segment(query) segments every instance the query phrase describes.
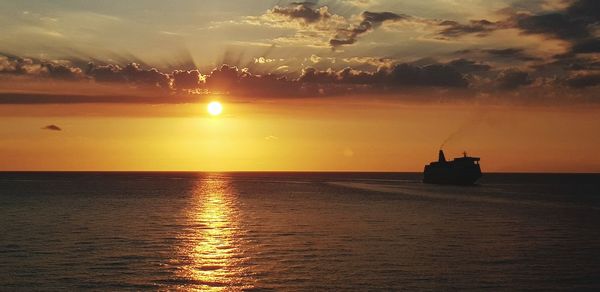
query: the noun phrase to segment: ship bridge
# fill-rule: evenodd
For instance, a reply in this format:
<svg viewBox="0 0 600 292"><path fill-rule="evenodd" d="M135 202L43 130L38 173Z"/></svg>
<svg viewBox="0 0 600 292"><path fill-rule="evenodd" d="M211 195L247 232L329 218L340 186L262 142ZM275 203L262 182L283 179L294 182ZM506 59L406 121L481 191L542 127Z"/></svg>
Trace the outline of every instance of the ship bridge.
<svg viewBox="0 0 600 292"><path fill-rule="evenodd" d="M463 152L463 157L455 158L454 161L470 161L476 164L479 164L480 158L478 157L472 157L468 156L466 151Z"/></svg>

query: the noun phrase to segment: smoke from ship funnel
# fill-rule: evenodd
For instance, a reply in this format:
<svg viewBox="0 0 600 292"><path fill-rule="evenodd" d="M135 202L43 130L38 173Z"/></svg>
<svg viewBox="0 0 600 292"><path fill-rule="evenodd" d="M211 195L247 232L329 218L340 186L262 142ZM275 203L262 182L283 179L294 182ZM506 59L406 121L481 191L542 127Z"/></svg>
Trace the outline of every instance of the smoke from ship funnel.
<svg viewBox="0 0 600 292"><path fill-rule="evenodd" d="M462 124L458 129L453 132L447 137L446 137L440 146L440 149L443 149L445 145L456 137L464 132L471 124L470 122L465 122L467 123Z"/></svg>
<svg viewBox="0 0 600 292"><path fill-rule="evenodd" d="M467 130L471 129L479 125L483 120L485 116L485 113L480 112L478 115L464 122L458 129L453 132L447 137L443 141L439 149L443 149L446 145L448 143L457 138L462 136L467 133Z"/></svg>

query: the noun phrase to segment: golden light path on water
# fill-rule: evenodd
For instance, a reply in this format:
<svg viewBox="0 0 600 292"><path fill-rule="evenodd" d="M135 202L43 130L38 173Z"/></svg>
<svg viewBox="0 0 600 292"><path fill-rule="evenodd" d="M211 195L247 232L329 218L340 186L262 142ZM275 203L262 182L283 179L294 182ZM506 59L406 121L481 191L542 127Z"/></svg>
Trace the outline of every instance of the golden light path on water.
<svg viewBox="0 0 600 292"><path fill-rule="evenodd" d="M249 259L244 255L243 232L240 226L238 209L236 197L231 188L229 178L216 174L210 174L200 179L192 195L192 201L187 211L187 223L189 227L181 237L181 246L179 250L179 256L183 263L180 270L179 277L186 279L185 289L196 289L200 291L208 291L239 290L253 287L247 264Z"/></svg>

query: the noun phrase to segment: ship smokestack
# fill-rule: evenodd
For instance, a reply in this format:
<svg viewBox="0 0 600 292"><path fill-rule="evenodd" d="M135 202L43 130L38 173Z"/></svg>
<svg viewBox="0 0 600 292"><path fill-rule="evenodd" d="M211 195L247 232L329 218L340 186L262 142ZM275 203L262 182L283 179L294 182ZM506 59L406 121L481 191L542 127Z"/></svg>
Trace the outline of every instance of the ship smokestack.
<svg viewBox="0 0 600 292"><path fill-rule="evenodd" d="M441 162L446 162L445 156L443 152L444 151L440 149L439 152L439 157L438 161Z"/></svg>

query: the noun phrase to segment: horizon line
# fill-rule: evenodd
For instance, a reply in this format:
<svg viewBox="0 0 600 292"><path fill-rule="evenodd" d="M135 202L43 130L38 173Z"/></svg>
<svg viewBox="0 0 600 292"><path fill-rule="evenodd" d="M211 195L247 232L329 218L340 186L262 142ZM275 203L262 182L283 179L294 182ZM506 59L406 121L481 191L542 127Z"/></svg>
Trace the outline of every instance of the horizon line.
<svg viewBox="0 0 600 292"><path fill-rule="evenodd" d="M325 173L358 173L389 174L422 174L422 171L380 171L376 170L372 171L354 170L241 170L221 171L199 170L0 170L0 174L7 173ZM572 172L566 171L562 172L558 171L495 171L491 172L485 172L482 174L564 174L573 174L600 175L600 171L596 172Z"/></svg>

